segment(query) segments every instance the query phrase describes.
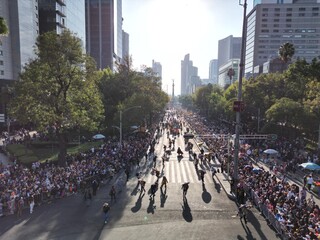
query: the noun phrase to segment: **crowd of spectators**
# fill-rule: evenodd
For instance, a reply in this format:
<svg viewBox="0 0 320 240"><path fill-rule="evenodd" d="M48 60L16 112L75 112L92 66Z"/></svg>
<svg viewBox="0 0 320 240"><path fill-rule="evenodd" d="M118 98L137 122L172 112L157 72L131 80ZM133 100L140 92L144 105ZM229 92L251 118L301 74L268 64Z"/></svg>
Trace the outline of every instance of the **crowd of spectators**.
<svg viewBox="0 0 320 240"><path fill-rule="evenodd" d="M41 163L35 161L29 169L16 161L14 164L0 166L0 216L4 216L16 213L21 216L21 209L30 208L30 213L33 213L33 207L48 201L54 201L72 194L80 192L87 194L88 189L92 192L92 184L97 183L99 184L107 178L124 169L130 169L131 165L139 164L139 160L145 155L152 140L152 135L145 135L141 136L135 135L131 135L124 138L122 148L120 148L118 139L106 138L100 147L91 149L86 152L76 154L68 155L66 159L66 166L62 167L50 162ZM22 137L27 134L24 130Z"/></svg>
<svg viewBox="0 0 320 240"><path fill-rule="evenodd" d="M320 239L320 211L319 206L315 203L311 188L305 186L312 185L306 181L300 187L296 184L290 184L286 176L288 170L295 174L300 163L307 162L313 162L317 163L319 159L316 153L309 152L305 149L306 143L301 137L291 141L284 138L280 138L275 141L261 140L253 140L241 141L240 147L239 176L239 181L235 189L239 204L244 203L245 192L249 198L255 197L258 201L260 207L265 206L273 217L279 222L284 233L291 239L297 240L304 239ZM203 138L201 141L205 142L208 150L214 152L216 156L225 167L227 159L231 159L230 163L230 175L233 176L233 168L232 163L233 149L231 144L228 157L227 142L225 136L234 132L234 128L225 124L208 123L207 120L189 112L182 112L191 127L197 135L210 135L214 137L210 138ZM267 148L275 148L279 153L275 158L262 153ZM269 170L262 167L258 168L254 164L260 161L268 164ZM310 179L315 183L311 175L305 178Z"/></svg>

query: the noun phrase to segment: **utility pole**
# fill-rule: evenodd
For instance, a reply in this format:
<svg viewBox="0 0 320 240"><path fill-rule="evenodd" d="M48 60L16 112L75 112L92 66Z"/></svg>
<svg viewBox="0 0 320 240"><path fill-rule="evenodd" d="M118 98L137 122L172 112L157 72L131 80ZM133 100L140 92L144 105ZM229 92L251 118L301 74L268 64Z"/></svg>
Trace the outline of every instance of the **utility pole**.
<svg viewBox="0 0 320 240"><path fill-rule="evenodd" d="M247 26L246 22L246 18L247 0L244 0L244 4L241 4L241 0L239 0L239 5L243 6L244 9L243 14L243 19L242 36L241 55L239 67L240 71L239 72L238 91L237 99L241 104L242 98L242 79L244 74L245 56L246 32ZM241 110L239 109L236 113L236 123L235 136L236 134L234 145L234 173L233 178L235 186L238 182L239 178L238 174L239 156L239 151L240 123L240 114Z"/></svg>

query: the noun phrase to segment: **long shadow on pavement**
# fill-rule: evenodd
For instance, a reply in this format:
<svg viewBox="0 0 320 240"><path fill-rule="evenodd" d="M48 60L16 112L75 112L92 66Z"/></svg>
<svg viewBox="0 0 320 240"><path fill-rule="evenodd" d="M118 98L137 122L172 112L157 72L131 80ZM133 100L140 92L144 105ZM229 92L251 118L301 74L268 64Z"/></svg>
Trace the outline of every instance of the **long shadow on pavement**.
<svg viewBox="0 0 320 240"><path fill-rule="evenodd" d="M185 221L190 222L192 222L193 218L192 213L191 215L191 210L188 204L187 199L188 198L184 198L184 201L182 206L183 212L182 211L183 219L184 217Z"/></svg>
<svg viewBox="0 0 320 240"><path fill-rule="evenodd" d="M261 226L258 219L256 217L254 213L251 212L253 211L248 211L248 216L247 214L248 219L248 223L249 221L256 230L259 235L261 240L267 240L267 238L264 234L261 228Z"/></svg>
<svg viewBox="0 0 320 240"><path fill-rule="evenodd" d="M221 186L215 179L214 177L213 179L215 188L218 193L222 192L221 191Z"/></svg>
<svg viewBox="0 0 320 240"><path fill-rule="evenodd" d="M149 199L149 205L147 209L147 213L155 214L154 213L155 211L153 210L157 207L154 205L154 201L155 202L153 197Z"/></svg>
<svg viewBox="0 0 320 240"><path fill-rule="evenodd" d="M165 191L162 191L162 189L159 190L161 190L160 199L160 207L163 208L167 199L168 195L166 195L166 188Z"/></svg>
<svg viewBox="0 0 320 240"><path fill-rule="evenodd" d="M202 187L203 191L202 194L202 198L205 203L209 203L210 202L212 198L210 193L206 190L205 185L203 182Z"/></svg>
<svg viewBox="0 0 320 240"><path fill-rule="evenodd" d="M131 211L134 213L138 212L141 208L142 198L143 198L145 194L143 193L144 194L140 195L136 202L134 207L131 208Z"/></svg>

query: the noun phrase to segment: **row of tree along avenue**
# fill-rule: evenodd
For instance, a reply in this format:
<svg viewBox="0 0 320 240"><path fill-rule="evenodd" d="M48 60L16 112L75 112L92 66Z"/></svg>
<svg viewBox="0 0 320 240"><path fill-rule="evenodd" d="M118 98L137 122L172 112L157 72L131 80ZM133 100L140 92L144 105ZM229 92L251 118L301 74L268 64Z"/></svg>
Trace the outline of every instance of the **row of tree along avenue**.
<svg viewBox="0 0 320 240"><path fill-rule="evenodd" d="M38 37L35 50L36 58L29 61L22 72L19 79L10 90L11 96L8 105L10 117L21 124L31 124L39 131L47 131L50 127L59 143L59 164L64 165L67 147L71 134L77 131L97 131L104 132L112 126L118 126L119 120L119 112L134 106L142 106L130 112L130 120L139 125L144 124L155 114L161 111L168 101L168 96L161 90L160 79L156 77L151 70L147 68L141 73L132 69L130 58L125 59L124 64L118 64L118 69L115 73L108 69L97 71L95 61L83 52L81 40L67 30L59 35L53 32L46 33ZM131 123L127 118L126 127Z"/></svg>
<svg viewBox="0 0 320 240"><path fill-rule="evenodd" d="M263 74L256 77L252 77L243 81L243 98L244 108L241 117L241 126L255 132L264 133L275 133L284 136L294 138L300 136L306 136L315 147L317 141L319 149L320 133L320 58L314 58L312 62L308 62L303 59L298 59L289 65L287 69L281 73L275 73ZM238 82L228 86L228 89L223 89L216 85L209 85L199 88L193 96L181 96L180 101L183 106L190 108L197 107L203 115L210 119L222 120L231 124L235 121L235 114L233 107L234 103L237 99ZM284 61L288 61L291 57L282 49L286 48L292 53L292 46L288 45L279 48L279 54L282 53L285 57Z"/></svg>

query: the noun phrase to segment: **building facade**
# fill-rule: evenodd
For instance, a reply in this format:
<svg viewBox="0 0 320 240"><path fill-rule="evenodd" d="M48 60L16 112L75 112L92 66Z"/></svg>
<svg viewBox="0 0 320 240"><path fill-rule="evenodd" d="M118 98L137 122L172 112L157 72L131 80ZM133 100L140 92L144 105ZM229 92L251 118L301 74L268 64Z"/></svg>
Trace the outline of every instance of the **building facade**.
<svg viewBox="0 0 320 240"><path fill-rule="evenodd" d="M225 87L226 85L230 85L230 81L228 76L227 75L228 71L234 71L237 76L239 67L235 65L235 62L239 64L239 60L241 56L241 50L242 38L240 37L234 37L231 35L221 40L219 40L218 45L218 83L221 87ZM232 77L232 82L237 78L233 77Z"/></svg>
<svg viewBox="0 0 320 240"><path fill-rule="evenodd" d="M162 78L162 66L160 62L155 62L157 61L152 60L152 69L156 76Z"/></svg>
<svg viewBox="0 0 320 240"><path fill-rule="evenodd" d="M129 34L122 30L122 59L127 58L125 57L130 57L129 46Z"/></svg>
<svg viewBox="0 0 320 240"><path fill-rule="evenodd" d="M121 62L122 54L122 0L86 0L86 30L87 36L86 40L87 48L87 53L91 55L95 60L99 69L109 68L114 71L116 66L115 63L117 62Z"/></svg>
<svg viewBox="0 0 320 240"><path fill-rule="evenodd" d="M278 57L278 51L281 45L287 42L292 43L295 48L295 53L293 57L293 61L298 58L305 58L308 62L320 55L320 0L259 0L247 16L247 24L245 64L245 76L248 77L252 76L257 68L265 63Z"/></svg>
<svg viewBox="0 0 320 240"><path fill-rule="evenodd" d="M218 41L218 69L223 65L227 63L232 59L239 59L241 54L241 37L234 37L231 35L227 37Z"/></svg>
<svg viewBox="0 0 320 240"><path fill-rule="evenodd" d="M210 61L209 66L209 77L208 82L212 84L218 84L218 59L214 59Z"/></svg>
<svg viewBox="0 0 320 240"><path fill-rule="evenodd" d="M219 76L218 83L221 87L225 88L225 87L230 85L237 81L239 77L239 70L240 59L230 59L226 64L222 65L219 69ZM233 74L229 76L228 71L229 73L230 69L232 69Z"/></svg>
<svg viewBox="0 0 320 240"><path fill-rule="evenodd" d="M0 80L17 80L25 64L31 59L35 57L34 48L36 40L39 34L39 24L38 5L37 1L31 0L26 0L22 1L18 0L1 0L0 9L0 14L6 21L9 28L9 35L1 38L2 44L0 44Z"/></svg>
<svg viewBox="0 0 320 240"><path fill-rule="evenodd" d="M71 1L61 0L38 0L39 6L39 26L40 34L51 31L55 31L58 35L65 29L69 30L81 39L84 52L85 51L86 41L85 16L85 0L75 0Z"/></svg>
<svg viewBox="0 0 320 240"><path fill-rule="evenodd" d="M181 95L189 95L194 93L197 86L201 85L201 81L198 75L198 68L194 66L193 67L193 63L190 59L190 54L187 54L181 62Z"/></svg>

